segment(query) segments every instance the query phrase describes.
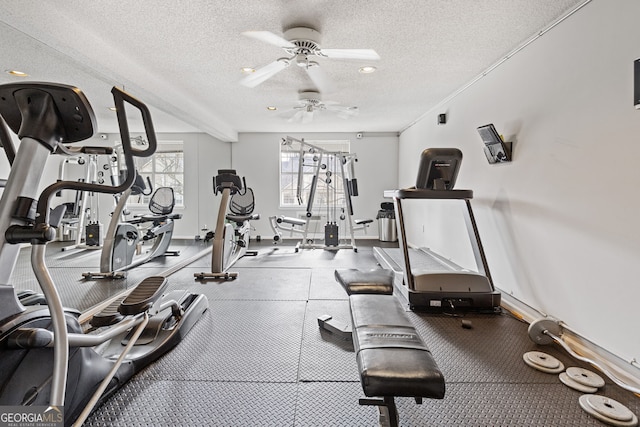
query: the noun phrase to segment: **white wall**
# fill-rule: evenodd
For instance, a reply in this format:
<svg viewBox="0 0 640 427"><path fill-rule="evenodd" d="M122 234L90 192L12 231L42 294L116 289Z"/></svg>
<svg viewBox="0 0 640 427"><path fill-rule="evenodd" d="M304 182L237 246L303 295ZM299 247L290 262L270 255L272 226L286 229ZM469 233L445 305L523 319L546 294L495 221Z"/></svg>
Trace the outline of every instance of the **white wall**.
<svg viewBox="0 0 640 427"><path fill-rule="evenodd" d="M182 140L184 144L185 166L185 207L175 211L184 215L176 224L174 236L191 238L200 233L202 228L214 228L219 203L219 199L213 193L213 187L212 178L217 170L230 167L231 157L231 143L221 141L207 134L190 134L158 134L158 140Z"/></svg>
<svg viewBox="0 0 640 427"><path fill-rule="evenodd" d="M640 359L640 336L637 332L637 303L640 299L638 264L640 260L640 229L637 216L640 205L637 195L640 182L640 112L633 108L633 61L640 56L640 35L636 18L640 15L640 2L633 0L595 0L518 53L449 102L436 109L400 135L400 187L413 185L420 151L428 147L459 147L465 155L456 187L474 189L474 209L494 280L500 289L542 312L560 319L581 335L625 360ZM407 204L410 217L410 243L433 247L464 266L469 263L468 251L457 243L448 243L451 232L459 234L464 225L451 223L451 215L442 215L442 210ZM484 156L476 127L492 122L507 140L514 141L514 158L511 164L489 165ZM449 122L443 126L436 125L436 115L447 111ZM427 229L423 234L422 226L426 221Z"/></svg>
<svg viewBox="0 0 640 427"><path fill-rule="evenodd" d="M238 142L232 143L232 165L240 175L246 177L247 185L253 188L256 199L256 212L261 214L261 219L251 223L256 229L251 235L260 235L264 238L272 238L274 233L269 225L268 217L276 215L294 216L297 211L304 211L305 206L295 209L280 209L279 204L279 148L282 138L289 136L299 139L314 140L351 140L351 152L357 153L358 161L355 166L358 183L359 196L353 198L354 218L370 218L375 220L367 232L368 236L377 238L377 226L375 218L383 200L382 191L397 187L398 165L398 138L395 134L381 133L364 133L363 139L357 139L355 133L309 133L305 134L253 133L240 133ZM356 233L356 237L364 237L363 231Z"/></svg>

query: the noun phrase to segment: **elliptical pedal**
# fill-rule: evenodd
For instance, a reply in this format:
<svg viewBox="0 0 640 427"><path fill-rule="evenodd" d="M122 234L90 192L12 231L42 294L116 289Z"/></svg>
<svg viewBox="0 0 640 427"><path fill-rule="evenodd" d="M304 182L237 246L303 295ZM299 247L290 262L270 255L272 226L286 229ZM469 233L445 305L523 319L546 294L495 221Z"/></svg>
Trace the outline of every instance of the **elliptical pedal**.
<svg viewBox="0 0 640 427"><path fill-rule="evenodd" d="M156 301L161 297L168 283L167 278L162 276L151 276L146 278L136 286L136 287L121 303L118 308L119 313L126 315L135 315L146 311L151 308Z"/></svg>
<svg viewBox="0 0 640 427"><path fill-rule="evenodd" d="M101 311L93 316L89 322L92 327L97 328L114 325L121 321L124 317L118 310L119 306L126 297L125 295L119 298L118 298L111 303Z"/></svg>

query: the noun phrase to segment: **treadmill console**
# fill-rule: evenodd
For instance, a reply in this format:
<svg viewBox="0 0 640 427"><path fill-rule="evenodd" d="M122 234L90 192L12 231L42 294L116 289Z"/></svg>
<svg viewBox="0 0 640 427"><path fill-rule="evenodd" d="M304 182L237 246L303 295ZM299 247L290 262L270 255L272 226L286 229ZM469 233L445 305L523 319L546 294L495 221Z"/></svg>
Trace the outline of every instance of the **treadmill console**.
<svg viewBox="0 0 640 427"><path fill-rule="evenodd" d="M422 153L416 183L416 189L443 190L453 190L462 159L462 153L459 149L451 148L427 148Z"/></svg>

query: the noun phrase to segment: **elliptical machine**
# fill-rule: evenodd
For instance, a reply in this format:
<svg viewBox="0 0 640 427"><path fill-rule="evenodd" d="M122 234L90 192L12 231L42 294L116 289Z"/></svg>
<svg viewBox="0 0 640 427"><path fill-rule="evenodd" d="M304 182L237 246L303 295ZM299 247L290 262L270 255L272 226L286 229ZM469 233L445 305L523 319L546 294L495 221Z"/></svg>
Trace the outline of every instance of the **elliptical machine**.
<svg viewBox="0 0 640 427"><path fill-rule="evenodd" d="M89 102L79 89L66 85L33 82L0 85L0 127L4 128L4 121L22 139L0 202L0 405L28 406L55 422L82 424L95 406L106 399L138 371L168 351L182 339L208 307L206 297L183 291L173 291L163 294L168 281L162 276L149 277L90 321L96 333L85 334L78 320L80 313L65 309L45 262L46 243L54 239L56 234L49 208L51 198L57 191L66 189L116 194L125 191L134 181L134 156L150 156L155 150L156 142L149 111L143 103L114 87L113 92L128 174L124 182L117 186L65 181L59 181L45 188L38 197L38 189L45 163L50 154L68 154L72 151L62 144L78 142L91 137L95 128L95 118ZM30 243L32 268L48 304L23 307L9 281L23 243ZM146 150L134 150L131 145L125 111L125 102L140 111L150 143ZM91 147L81 147L74 151L85 152L100 149Z"/></svg>
<svg viewBox="0 0 640 427"><path fill-rule="evenodd" d="M206 272L194 273L194 277L199 280L212 279L222 279L227 280L236 278L239 273L227 271L234 263L244 256L256 256L258 251L248 251L251 230L250 221L260 219L260 215L253 213L255 206L255 200L252 188L247 188L245 178L238 176L234 169L224 169L218 171L218 175L213 178L214 194L222 193L222 198L219 207L215 231L207 234L206 240L213 238L212 259L212 269L210 273Z"/></svg>

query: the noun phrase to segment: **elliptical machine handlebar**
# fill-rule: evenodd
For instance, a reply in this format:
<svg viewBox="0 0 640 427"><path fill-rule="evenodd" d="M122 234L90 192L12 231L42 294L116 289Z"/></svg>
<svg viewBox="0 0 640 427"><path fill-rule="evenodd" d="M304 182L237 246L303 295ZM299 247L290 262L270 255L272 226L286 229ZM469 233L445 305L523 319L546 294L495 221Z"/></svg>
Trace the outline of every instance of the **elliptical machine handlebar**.
<svg viewBox="0 0 640 427"><path fill-rule="evenodd" d="M2 145L10 165L12 165L14 161L16 154L15 148L11 139L7 128L4 120L0 115L0 145Z"/></svg>
<svg viewBox="0 0 640 427"><path fill-rule="evenodd" d="M137 99L114 86L112 92L116 109L126 168L126 179L118 185L107 185L73 181L59 181L47 187L41 194L37 202L35 226L11 226L7 231L6 236L8 243L26 243L36 241L41 244L53 240L55 236L55 232L49 224L49 207L51 196L64 189L111 194L120 193L130 188L134 183L136 177L134 157L147 157L153 154L157 147L157 141L150 113L146 105ZM137 149L132 147L127 117L125 111L125 102L138 109L141 113L147 139L149 145L144 149ZM59 151L67 151L63 149Z"/></svg>

